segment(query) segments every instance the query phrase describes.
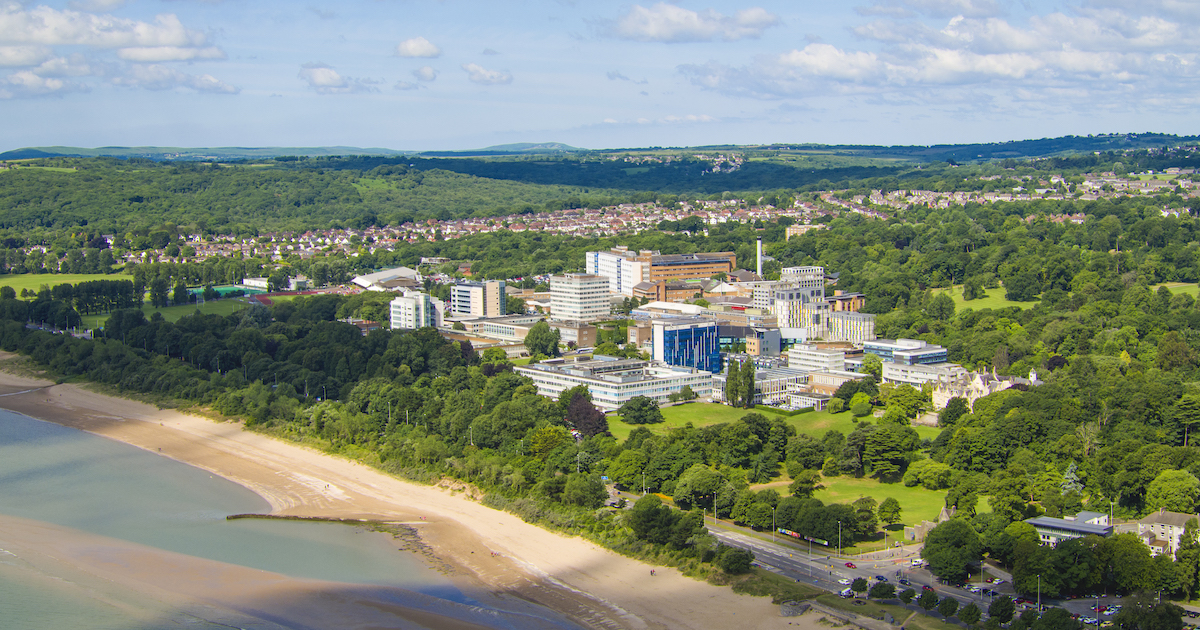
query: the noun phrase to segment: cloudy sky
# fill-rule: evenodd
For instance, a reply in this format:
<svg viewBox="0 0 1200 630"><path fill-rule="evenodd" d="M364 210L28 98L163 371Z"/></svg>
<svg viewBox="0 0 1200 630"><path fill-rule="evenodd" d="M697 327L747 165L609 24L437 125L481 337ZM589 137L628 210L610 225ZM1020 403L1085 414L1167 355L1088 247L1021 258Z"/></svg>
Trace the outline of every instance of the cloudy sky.
<svg viewBox="0 0 1200 630"><path fill-rule="evenodd" d="M864 0L846 3L803 0L686 0L634 3L573 0L69 0L49 2L0 0L0 150L29 146L351 146L422 150L475 148L513 142L560 142L588 148L787 142L918 144L996 141L1088 133L1156 132L1200 135L1200 0L1070 0L1062 3L992 0Z"/></svg>

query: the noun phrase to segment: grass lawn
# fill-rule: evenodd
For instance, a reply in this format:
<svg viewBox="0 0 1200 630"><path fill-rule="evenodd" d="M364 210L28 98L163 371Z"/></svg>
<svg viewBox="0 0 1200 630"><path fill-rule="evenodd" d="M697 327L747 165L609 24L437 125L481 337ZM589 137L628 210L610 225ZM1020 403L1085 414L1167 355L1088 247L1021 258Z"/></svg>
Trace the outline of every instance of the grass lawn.
<svg viewBox="0 0 1200 630"><path fill-rule="evenodd" d="M833 477L822 480L824 488L813 495L825 503L843 503L848 504L864 496L873 497L879 504L889 497L895 498L901 505L901 523L911 525L927 520L934 520L944 505L946 490L931 491L919 486L909 488L900 483L883 483L871 478Z"/></svg>
<svg viewBox="0 0 1200 630"><path fill-rule="evenodd" d="M1167 287L1173 295L1186 294L1190 295L1194 298L1200 297L1200 285L1193 283L1162 283L1164 284L1155 285L1150 289L1156 293L1159 287Z"/></svg>
<svg viewBox="0 0 1200 630"><path fill-rule="evenodd" d="M0 286L12 286L19 297L23 289L29 289L36 292L44 285L51 287L61 284L76 284L81 282L99 280L132 280L132 277L121 274L16 274L0 276Z"/></svg>
<svg viewBox="0 0 1200 630"><path fill-rule="evenodd" d="M168 321L173 322L193 313L198 310L205 314L228 315L248 306L243 300L234 298L206 302L200 306L194 304L174 306L157 309L145 303L142 309L148 319L156 312L162 313L163 317ZM83 316L83 328L98 328L108 319L109 314L104 314Z"/></svg>
<svg viewBox="0 0 1200 630"><path fill-rule="evenodd" d="M968 301L962 300L962 285L956 285L949 289L935 289L934 294L948 292L955 304L957 311L968 307L974 310L993 309L998 309L1013 306L1023 309L1036 305L1037 301L1027 302L1016 302L1005 299L1005 291L1003 287L984 290L986 297Z"/></svg>

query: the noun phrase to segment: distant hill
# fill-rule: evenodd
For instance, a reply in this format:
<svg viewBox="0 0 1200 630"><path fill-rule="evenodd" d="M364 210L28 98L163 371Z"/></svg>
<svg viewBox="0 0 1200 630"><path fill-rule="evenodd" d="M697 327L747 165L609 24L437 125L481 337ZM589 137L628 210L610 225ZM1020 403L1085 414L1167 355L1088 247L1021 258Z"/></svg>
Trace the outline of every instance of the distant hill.
<svg viewBox="0 0 1200 630"><path fill-rule="evenodd" d="M265 159L280 157L366 155L399 156L407 155L413 152L381 148L367 148L340 146L328 147L227 147L205 148L155 147L109 147L89 148L53 146L49 147L30 147L0 153L0 160L11 160L56 157L99 157L140 158L158 161L201 161L214 160L225 161L243 159Z"/></svg>
<svg viewBox="0 0 1200 630"><path fill-rule="evenodd" d="M422 152L418 155L428 157L473 157L519 155L542 154L556 154L586 152L587 150L556 142L548 143L518 143L492 146L475 150L453 151L430 151Z"/></svg>

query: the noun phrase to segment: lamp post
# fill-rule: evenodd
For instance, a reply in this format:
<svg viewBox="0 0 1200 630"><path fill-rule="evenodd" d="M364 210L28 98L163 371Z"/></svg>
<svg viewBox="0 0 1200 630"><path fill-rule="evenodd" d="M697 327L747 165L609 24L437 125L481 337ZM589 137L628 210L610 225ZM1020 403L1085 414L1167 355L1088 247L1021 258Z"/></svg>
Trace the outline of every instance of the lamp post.
<svg viewBox="0 0 1200 630"><path fill-rule="evenodd" d="M1038 613L1040 617L1041 610L1040 595L1040 584L1041 576L1039 573L1038 578L1037 604Z"/></svg>
<svg viewBox="0 0 1200 630"><path fill-rule="evenodd" d="M839 525L838 546L839 556L841 553L841 543L842 527L842 523L839 519L838 523Z"/></svg>
<svg viewBox="0 0 1200 630"><path fill-rule="evenodd" d="M775 540L776 526L775 515L776 511L776 507L772 507L772 541L774 544Z"/></svg>

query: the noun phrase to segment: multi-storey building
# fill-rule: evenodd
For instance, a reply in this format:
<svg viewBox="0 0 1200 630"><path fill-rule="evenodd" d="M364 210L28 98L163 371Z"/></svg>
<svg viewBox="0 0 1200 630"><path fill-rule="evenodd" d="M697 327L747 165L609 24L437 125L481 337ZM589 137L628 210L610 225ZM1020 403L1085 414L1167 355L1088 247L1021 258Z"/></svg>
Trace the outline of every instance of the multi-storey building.
<svg viewBox="0 0 1200 630"><path fill-rule="evenodd" d="M878 339L870 341L864 343L864 353L878 355L883 362L891 362L908 365L945 363L948 357L946 348L920 340L903 339Z"/></svg>
<svg viewBox="0 0 1200 630"><path fill-rule="evenodd" d="M669 280L706 279L721 273L730 274L736 269L736 255L732 252L718 252L664 255L654 250L632 251L622 245L605 252L586 252L585 267L587 273L601 275L607 278L610 292L633 297L634 286L643 282L656 283Z"/></svg>
<svg viewBox="0 0 1200 630"><path fill-rule="evenodd" d="M451 311L454 316L499 317L505 315L506 303L505 281L495 281L477 282L471 281L460 281L451 288Z"/></svg>
<svg viewBox="0 0 1200 630"><path fill-rule="evenodd" d="M846 366L846 350L839 350L822 348L809 344L801 344L793 346L787 353L789 368L813 371L844 371Z"/></svg>
<svg viewBox="0 0 1200 630"><path fill-rule="evenodd" d="M615 410L636 396L645 396L660 404L668 402L671 394L680 392L687 385L699 398L708 398L712 393L713 375L709 372L687 367L673 366L660 362L624 359L596 355L589 360L585 357L565 359L553 359L514 368L517 373L532 379L540 395L556 398L564 391L582 384L587 386L595 405L605 411Z"/></svg>
<svg viewBox="0 0 1200 630"><path fill-rule="evenodd" d="M654 320L651 324L652 331L651 340L654 360L664 362L670 365L691 367L710 372L720 371L721 367L719 332L718 324L714 319L696 318L675 318Z"/></svg>
<svg viewBox="0 0 1200 630"><path fill-rule="evenodd" d="M835 311L828 315L828 331L824 339L831 341L844 341L853 343L857 345L865 345L866 342L875 340L875 315L871 314L844 311L840 312Z"/></svg>
<svg viewBox="0 0 1200 630"><path fill-rule="evenodd" d="M442 323L442 315L440 302L431 298L428 294L417 292L408 292L396 298L390 302L390 328L395 329L414 329L426 327L439 327Z"/></svg>
<svg viewBox="0 0 1200 630"><path fill-rule="evenodd" d="M556 320L593 321L607 318L611 311L609 279L601 275L576 273L550 277L551 307L551 318Z"/></svg>

